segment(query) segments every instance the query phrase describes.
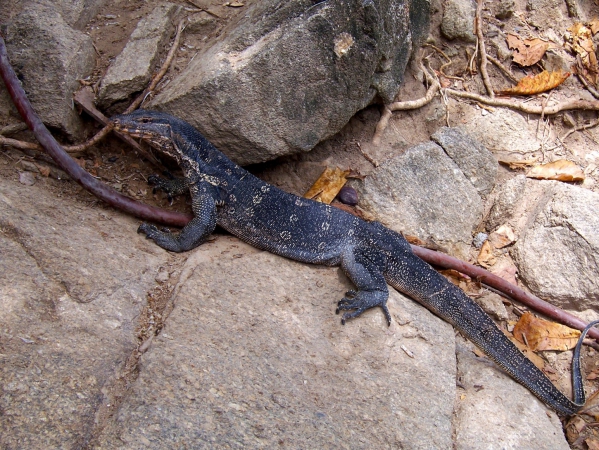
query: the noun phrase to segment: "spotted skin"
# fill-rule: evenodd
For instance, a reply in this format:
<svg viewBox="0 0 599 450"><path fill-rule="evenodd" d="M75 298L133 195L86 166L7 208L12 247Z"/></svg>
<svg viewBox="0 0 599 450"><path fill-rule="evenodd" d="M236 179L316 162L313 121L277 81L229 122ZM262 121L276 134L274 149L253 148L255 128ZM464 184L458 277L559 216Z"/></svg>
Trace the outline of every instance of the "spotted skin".
<svg viewBox="0 0 599 450"><path fill-rule="evenodd" d="M154 225L142 224L138 230L167 250L179 252L193 249L206 240L217 224L251 245L297 261L341 267L356 287L338 302L337 312L344 311L342 323L359 316L367 309L377 306L382 308L389 325L392 319L387 307L388 284L408 295L451 324L477 345L513 377L560 414L575 414L584 402L584 393L575 395L575 403L565 397L538 368L531 363L499 329L488 315L471 299L427 264L413 254L407 241L399 234L376 222L366 222L341 210L287 193L260 180L229 160L192 127L184 121L163 113L140 110L128 115L117 116L113 120L116 129L158 144L163 152L175 158L182 169L191 194L194 218L178 235L158 230Z"/></svg>

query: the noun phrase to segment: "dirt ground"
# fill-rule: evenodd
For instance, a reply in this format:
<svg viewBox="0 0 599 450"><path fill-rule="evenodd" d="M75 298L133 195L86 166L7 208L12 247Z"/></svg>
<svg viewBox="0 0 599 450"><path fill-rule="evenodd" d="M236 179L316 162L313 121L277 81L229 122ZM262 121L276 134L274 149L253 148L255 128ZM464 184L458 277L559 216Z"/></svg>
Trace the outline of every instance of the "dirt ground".
<svg viewBox="0 0 599 450"><path fill-rule="evenodd" d="M250 168L255 173L268 181L296 194L303 194L318 176L324 165L348 168L367 176L373 169L372 160L380 162L403 151L412 145L427 140L438 127L468 121L472 113L489 107L473 102L449 100L446 105L438 96L432 103L418 110L396 113L390 121L388 134L397 140L390 155L371 143L375 127L380 117L381 105L373 105L358 113L342 131L307 154L292 156ZM597 119L597 113L574 110L541 119L528 114L527 119L538 123L538 134L543 144L538 152L500 156L510 160L527 160L536 157L541 163L566 157L583 169L587 178L582 186L599 193L599 158L597 151L599 132L593 129L577 131L565 140L559 140L569 130ZM132 198L161 207L189 211L189 197L176 198L171 206L163 193L155 194L147 183L147 175L157 172L155 168L116 138L110 137L78 157L79 163L94 176ZM161 2L157 0L143 1L113 0L89 24L85 30L92 37L97 54L97 67L89 82L97 86L110 63L123 49L137 22ZM484 93L481 77L469 69L469 62L476 44L443 39L439 30L443 10L438 2L433 2L430 45L422 53L429 57L431 67L439 72L446 62L441 50L451 59L451 64L445 67L441 82L456 89ZM526 15L526 2L517 0L512 18L499 20L492 13L496 5L490 3L484 14L488 53L500 59L504 48L495 44L498 40L496 30L515 33L523 37L543 37L555 42L576 19L569 16L565 3L560 8L560 18L552 17L555 11L548 7L532 24ZM245 0L242 7L227 6L222 0L195 0L178 3L185 8L184 15L204 13L212 19L204 34L185 34L175 60L158 89L163 86L201 52L206 43L226 33L227 27L254 2ZM26 155L12 148L5 147L0 150L0 176L18 179L23 170L36 172L35 180L63 201L96 205L99 209L106 208L79 186L60 178L61 174L51 163ZM541 94L545 98L560 99L593 98L575 75L571 75L561 87L552 94ZM406 74L404 86L397 97L402 100L416 99L424 95L426 88L420 80L415 62ZM551 66L568 64L571 60L563 59L556 55L530 67L523 68L507 60L503 63L517 79ZM594 427L575 422L567 429L572 448L585 448L584 440L597 434ZM560 375L568 371L569 361L548 355L564 391L569 381ZM585 373L596 373L599 366L599 352L590 349L585 353L584 366ZM504 88L512 84L495 66L489 65L491 80L496 89ZM599 17L599 5L595 2L579 2L586 18ZM500 165L498 183L523 172ZM522 311L506 301L512 319L516 319ZM599 388L597 380L586 380L587 392L593 392ZM100 128L89 117L88 132L90 136ZM29 132L21 132L12 138L31 139ZM116 113L127 106L118 104L106 113ZM597 423L598 417L585 416L586 424ZM141 328L140 339L146 339L147 329ZM50 177L43 176L46 168L51 168ZM547 28L546 24L555 24L555 29Z"/></svg>

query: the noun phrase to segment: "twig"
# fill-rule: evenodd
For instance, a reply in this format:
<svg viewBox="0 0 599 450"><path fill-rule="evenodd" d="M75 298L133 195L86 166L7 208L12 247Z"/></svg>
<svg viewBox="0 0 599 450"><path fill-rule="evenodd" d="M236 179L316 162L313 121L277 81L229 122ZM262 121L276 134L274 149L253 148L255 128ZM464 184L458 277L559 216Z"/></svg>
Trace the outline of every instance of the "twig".
<svg viewBox="0 0 599 450"><path fill-rule="evenodd" d="M4 137L0 135L0 145L6 145L22 150L41 150L40 146L36 144L14 139Z"/></svg>
<svg viewBox="0 0 599 450"><path fill-rule="evenodd" d="M63 170L72 178L93 194L110 205L125 212L145 220L149 220L168 225L180 227L185 225L192 219L191 215L168 211L140 203L121 194L97 180L78 165L61 147L54 139L40 119L35 113L8 60L4 39L0 35L0 75L3 79L9 94L22 117L41 144ZM457 270L481 281L497 289L515 299L569 326L579 329L584 328L584 323L580 320L551 305L523 291L517 287L483 269L464 262L450 256L412 245L414 253L428 263L445 268ZM599 330L593 329L588 332L590 337L599 339Z"/></svg>
<svg viewBox="0 0 599 450"><path fill-rule="evenodd" d="M579 100L562 102L552 106L544 108L540 105L530 105L526 103L514 101L509 99L497 98L491 98L481 95L473 93L454 90L446 87L443 92L452 96L474 100L492 106L507 107L527 113L540 115L544 111L545 116L549 115L553 115L565 110L575 110L573 109L599 111L599 101L587 100Z"/></svg>
<svg viewBox="0 0 599 450"><path fill-rule="evenodd" d="M408 110L417 109L429 103L434 97L436 93L440 88L439 82L425 69L422 63L420 65L429 84L429 87L424 97L414 100L399 102L394 102L388 105L384 106L383 112L376 127L372 142L375 145L379 145L383 133L388 124L388 123L393 111Z"/></svg>
<svg viewBox="0 0 599 450"><path fill-rule="evenodd" d="M482 28L482 18L483 0L477 0L476 19L476 33L478 38L480 53L480 69L482 78L486 89L488 94L492 98L494 98L494 93L489 76L487 70L487 57Z"/></svg>
<svg viewBox="0 0 599 450"><path fill-rule="evenodd" d="M570 130L562 137L560 139L562 142L568 137L572 134L576 132L595 127L595 126L599 125L599 119L598 119L590 123L580 126L578 126Z"/></svg>
<svg viewBox="0 0 599 450"><path fill-rule="evenodd" d="M507 281L483 269L439 252L412 245L412 250L416 255L430 264L446 269L453 269L496 289L507 295L511 298L563 324L576 329L583 330L587 324L583 321L572 315L513 285ZM595 339L599 338L599 329L591 329L587 334Z"/></svg>
<svg viewBox="0 0 599 450"><path fill-rule="evenodd" d="M487 59L491 62L508 78L515 84L517 84L518 80L507 70L499 60L495 58L490 55L487 55Z"/></svg>
<svg viewBox="0 0 599 450"><path fill-rule="evenodd" d="M591 85L583 74L579 73L577 73L577 75L579 79L585 87L594 97L599 99L599 92L595 87Z"/></svg>
<svg viewBox="0 0 599 450"><path fill-rule="evenodd" d="M9 62L4 39L0 35L0 74L6 86L8 92L21 116L42 146L57 164L61 168L74 180L80 184L87 190L111 206L146 220L151 220L176 226L183 226L190 221L191 216L164 210L138 202L121 194L97 180L78 165L64 150L51 135L41 120L36 114L27 98L25 93Z"/></svg>

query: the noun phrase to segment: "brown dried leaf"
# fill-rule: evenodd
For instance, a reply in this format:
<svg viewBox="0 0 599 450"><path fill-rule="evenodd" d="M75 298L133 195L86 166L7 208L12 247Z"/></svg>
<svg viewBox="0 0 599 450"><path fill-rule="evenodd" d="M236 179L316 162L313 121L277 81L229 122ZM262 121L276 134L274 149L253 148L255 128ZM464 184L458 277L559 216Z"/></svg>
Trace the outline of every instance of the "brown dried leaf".
<svg viewBox="0 0 599 450"><path fill-rule="evenodd" d="M596 439L592 437L590 437L586 439L585 442L587 445L589 450L599 450L599 440Z"/></svg>
<svg viewBox="0 0 599 450"><path fill-rule="evenodd" d="M483 243L480 252L477 258L477 262L482 266L488 268L492 266L496 263L496 258L493 253L493 247L488 240Z"/></svg>
<svg viewBox="0 0 599 450"><path fill-rule="evenodd" d="M532 166L533 165L538 162L538 158L532 158L534 159L527 160L511 161L503 160L499 160L499 163L503 165L507 165L509 168L514 170L521 169Z"/></svg>
<svg viewBox="0 0 599 450"><path fill-rule="evenodd" d="M595 18L589 22L588 25L590 27L592 35L595 35L598 31L599 33L599 19L597 18Z"/></svg>
<svg viewBox="0 0 599 450"><path fill-rule="evenodd" d="M533 167L526 175L526 176L530 178L551 180L564 181L584 181L585 177L584 172L574 163L568 160L561 159L550 163Z"/></svg>
<svg viewBox="0 0 599 450"><path fill-rule="evenodd" d="M575 347L581 332L563 325L541 319L526 311L520 319L513 330L514 337L521 342L526 343L533 351L554 350L566 351Z"/></svg>
<svg viewBox="0 0 599 450"><path fill-rule="evenodd" d="M516 86L496 92L500 95L532 95L544 92L552 89L563 83L571 74L560 70L552 72L544 71L537 75L530 75L521 79Z"/></svg>
<svg viewBox="0 0 599 450"><path fill-rule="evenodd" d="M537 38L533 39L522 39L518 36L513 34L508 34L507 39L508 47L513 50L513 61L522 66L530 66L541 60L550 45L549 43Z"/></svg>
<svg viewBox="0 0 599 450"><path fill-rule="evenodd" d="M327 167L316 181L304 196L306 198L312 199L323 203L330 204L345 184L350 171L343 171L338 168L332 169Z"/></svg>
<svg viewBox="0 0 599 450"><path fill-rule="evenodd" d="M597 59L595 46L592 39L592 31L582 23L576 23L568 29L565 37L567 42L567 48L577 55L577 69L579 74L595 85L597 85L599 70Z"/></svg>

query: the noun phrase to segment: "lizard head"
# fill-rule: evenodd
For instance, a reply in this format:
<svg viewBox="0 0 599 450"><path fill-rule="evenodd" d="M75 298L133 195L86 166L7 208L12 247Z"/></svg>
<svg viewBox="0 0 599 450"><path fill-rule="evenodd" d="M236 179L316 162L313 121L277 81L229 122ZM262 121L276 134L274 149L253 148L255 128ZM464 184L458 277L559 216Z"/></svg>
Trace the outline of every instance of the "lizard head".
<svg viewBox="0 0 599 450"><path fill-rule="evenodd" d="M167 114L156 111L146 110L137 110L129 114L125 114L114 116L111 120L115 130L146 141L154 148L180 162L182 158L182 151L177 144L176 139L177 133L173 131L181 120Z"/></svg>

